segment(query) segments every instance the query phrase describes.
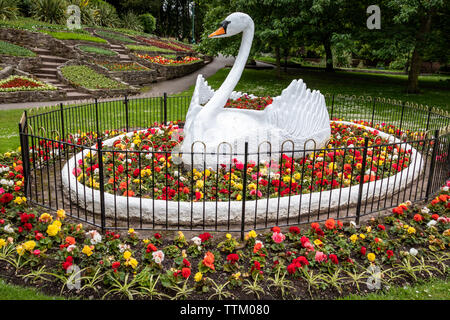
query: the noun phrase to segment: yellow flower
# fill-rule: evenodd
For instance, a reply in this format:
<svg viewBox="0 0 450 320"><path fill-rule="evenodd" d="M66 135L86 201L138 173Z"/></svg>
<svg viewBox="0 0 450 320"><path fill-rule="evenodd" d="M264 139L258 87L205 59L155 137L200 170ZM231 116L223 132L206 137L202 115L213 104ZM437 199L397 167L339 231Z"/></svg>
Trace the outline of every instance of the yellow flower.
<svg viewBox="0 0 450 320"><path fill-rule="evenodd" d="M6 246L6 241L4 239L0 239L0 249L5 246Z"/></svg>
<svg viewBox="0 0 450 320"><path fill-rule="evenodd" d="M450 236L450 229L448 229L443 232L443 236ZM0 240L0 249L1 247L1 238Z"/></svg>
<svg viewBox="0 0 450 320"><path fill-rule="evenodd" d="M39 220L45 222L50 222L54 219L53 218L50 214L46 213L44 213L40 216Z"/></svg>
<svg viewBox="0 0 450 320"><path fill-rule="evenodd" d="M369 234L371 231L371 226L367 226L366 229Z"/></svg>
<svg viewBox="0 0 450 320"><path fill-rule="evenodd" d="M82 253L87 254L85 255L89 256L93 254L93 251L91 247L86 245L85 245L82 251Z"/></svg>
<svg viewBox="0 0 450 320"><path fill-rule="evenodd" d="M246 237L246 241L247 240L251 238L256 238L257 236L256 232L253 230L252 230L246 235L245 239Z"/></svg>
<svg viewBox="0 0 450 320"><path fill-rule="evenodd" d="M314 244L317 246L319 246L323 244L323 243L320 239L316 239L315 241L314 239Z"/></svg>
<svg viewBox="0 0 450 320"><path fill-rule="evenodd" d="M369 253L367 256L368 260L371 262L375 261L376 256L375 255L374 253Z"/></svg>
<svg viewBox="0 0 450 320"><path fill-rule="evenodd" d="M413 234L416 233L416 229L413 227L409 227L407 231L408 231L409 234Z"/></svg>
<svg viewBox="0 0 450 320"><path fill-rule="evenodd" d="M239 183L236 183L235 186L237 189L242 190L243 190L243 185Z"/></svg>
<svg viewBox="0 0 450 320"><path fill-rule="evenodd" d="M50 225L49 225L47 229L47 234L50 236L55 236L59 233L60 229L60 227L54 223Z"/></svg>
<svg viewBox="0 0 450 320"><path fill-rule="evenodd" d="M242 199L242 195L240 194L238 194L236 198L236 200L240 201Z"/></svg>
<svg viewBox="0 0 450 320"><path fill-rule="evenodd" d="M296 180L300 180L301 176L301 174L300 173L296 173L295 175L294 173L294 177Z"/></svg>
<svg viewBox="0 0 450 320"><path fill-rule="evenodd" d="M133 228L131 228L128 230L128 234L130 235L134 235L135 231Z"/></svg>
<svg viewBox="0 0 450 320"><path fill-rule="evenodd" d="M228 233L227 232L226 237L228 240L232 239L232 235Z"/></svg>
<svg viewBox="0 0 450 320"><path fill-rule="evenodd" d="M58 218L62 220L65 219L66 215L66 213L64 209L59 209L57 212L57 214Z"/></svg>
<svg viewBox="0 0 450 320"><path fill-rule="evenodd" d="M19 204L17 205L21 205L21 204L26 202L26 197L17 197L14 199L14 203Z"/></svg>
<svg viewBox="0 0 450 320"><path fill-rule="evenodd" d="M359 236L361 239L365 239L367 237L365 235L361 233Z"/></svg>
<svg viewBox="0 0 450 320"><path fill-rule="evenodd" d="M137 267L138 263L138 262L135 258L131 258L128 262L128 266L129 265L134 269Z"/></svg>
<svg viewBox="0 0 450 320"><path fill-rule="evenodd" d="M196 185L197 188L203 188L204 185L203 180L197 180Z"/></svg>
<svg viewBox="0 0 450 320"><path fill-rule="evenodd" d="M252 190L256 190L257 187L255 183L251 183L248 185L248 189Z"/></svg>
<svg viewBox="0 0 450 320"><path fill-rule="evenodd" d="M350 238L350 240L354 243L357 241L358 237L356 234L353 234Z"/></svg>
<svg viewBox="0 0 450 320"><path fill-rule="evenodd" d="M238 280L240 278L241 274L242 273L238 272L232 275L232 277L236 280Z"/></svg>
<svg viewBox="0 0 450 320"><path fill-rule="evenodd" d="M194 281L197 282L201 281L203 277L202 273L201 272L197 272L194 277Z"/></svg>
<svg viewBox="0 0 450 320"><path fill-rule="evenodd" d="M19 256L20 254L20 256L24 254L25 250L22 245L17 246L16 249Z"/></svg>
<svg viewBox="0 0 450 320"><path fill-rule="evenodd" d="M36 242L32 240L30 241L28 241L22 244L22 247L26 250L31 252L35 247L36 246Z"/></svg>
<svg viewBox="0 0 450 320"><path fill-rule="evenodd" d="M127 251L124 252L123 256L125 260L128 260L131 256L131 252L127 250Z"/></svg>
<svg viewBox="0 0 450 320"><path fill-rule="evenodd" d="M144 239L142 240L144 244L147 244L151 241L148 239Z"/></svg>

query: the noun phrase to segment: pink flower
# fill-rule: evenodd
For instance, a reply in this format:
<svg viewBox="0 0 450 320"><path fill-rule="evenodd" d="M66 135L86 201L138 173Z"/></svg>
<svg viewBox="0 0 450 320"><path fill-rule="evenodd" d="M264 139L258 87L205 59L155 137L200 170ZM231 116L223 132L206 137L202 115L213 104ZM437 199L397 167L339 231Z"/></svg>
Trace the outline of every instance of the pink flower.
<svg viewBox="0 0 450 320"><path fill-rule="evenodd" d="M257 193L257 197L262 197L262 192L260 190L256 191L257 190L253 189L250 191L250 195L256 195Z"/></svg>
<svg viewBox="0 0 450 320"><path fill-rule="evenodd" d="M276 243L278 244L284 241L285 239L285 235L284 235L280 232L274 232L272 236L272 240Z"/></svg>
<svg viewBox="0 0 450 320"><path fill-rule="evenodd" d="M2 188L0 188L0 194L6 193L4 192L6 191Z"/></svg>
<svg viewBox="0 0 450 320"><path fill-rule="evenodd" d="M37 249L33 251L33 254L37 256L39 256L41 252L39 249Z"/></svg>
<svg viewBox="0 0 450 320"><path fill-rule="evenodd" d="M318 262L324 262L322 261L326 262L327 260L327 255L322 252L318 251L317 250L315 257L315 261Z"/></svg>

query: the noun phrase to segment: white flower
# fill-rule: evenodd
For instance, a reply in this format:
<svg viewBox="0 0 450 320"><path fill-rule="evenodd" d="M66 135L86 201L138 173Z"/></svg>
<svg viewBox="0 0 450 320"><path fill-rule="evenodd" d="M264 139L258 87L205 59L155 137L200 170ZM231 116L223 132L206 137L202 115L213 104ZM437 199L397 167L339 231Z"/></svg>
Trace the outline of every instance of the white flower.
<svg viewBox="0 0 450 320"><path fill-rule="evenodd" d="M199 237L195 237L191 239L195 245L200 246L201 244L201 239Z"/></svg>
<svg viewBox="0 0 450 320"><path fill-rule="evenodd" d="M153 156L153 153L149 153L145 155L145 157L147 160L151 160Z"/></svg>
<svg viewBox="0 0 450 320"><path fill-rule="evenodd" d="M409 250L409 254L413 256L416 256L418 254L418 250L414 248L412 248Z"/></svg>
<svg viewBox="0 0 450 320"><path fill-rule="evenodd" d="M173 175L174 177L178 177L179 176L179 172L178 171L174 171Z"/></svg>
<svg viewBox="0 0 450 320"><path fill-rule="evenodd" d="M444 186L443 188L442 186L442 191L446 192L450 189L449 188L448 186Z"/></svg>
<svg viewBox="0 0 450 320"><path fill-rule="evenodd" d="M428 214L430 211L431 210L427 207L423 207L421 210L421 213L424 214Z"/></svg>
<svg viewBox="0 0 450 320"><path fill-rule="evenodd" d="M354 228L358 227L357 226L355 222L354 221L350 221L350 225Z"/></svg>
<svg viewBox="0 0 450 320"><path fill-rule="evenodd" d="M119 244L119 250L121 253L125 252L125 251L130 249L130 245L124 244Z"/></svg>
<svg viewBox="0 0 450 320"><path fill-rule="evenodd" d="M159 250L157 251L156 251L152 253L153 259L156 262L154 263L161 264L164 260L164 255L163 251Z"/></svg>
<svg viewBox="0 0 450 320"><path fill-rule="evenodd" d="M264 246L264 245L262 241L258 240L256 240L255 243L256 244L260 243L263 248Z"/></svg>
<svg viewBox="0 0 450 320"><path fill-rule="evenodd" d="M69 252L73 251L76 247L76 245L74 244L67 247L67 252Z"/></svg>
<svg viewBox="0 0 450 320"><path fill-rule="evenodd" d="M94 171L94 174L99 174L99 170L97 167Z"/></svg>
<svg viewBox="0 0 450 320"><path fill-rule="evenodd" d="M4 231L7 233L14 233L14 229L12 228L10 224L9 224L4 227Z"/></svg>
<svg viewBox="0 0 450 320"><path fill-rule="evenodd" d="M428 227L431 227L437 224L437 221L435 220L430 220L427 224Z"/></svg>
<svg viewBox="0 0 450 320"><path fill-rule="evenodd" d="M95 245L101 242L102 240L102 236L95 230L91 230L85 234L87 238L90 238L90 241L92 245Z"/></svg>

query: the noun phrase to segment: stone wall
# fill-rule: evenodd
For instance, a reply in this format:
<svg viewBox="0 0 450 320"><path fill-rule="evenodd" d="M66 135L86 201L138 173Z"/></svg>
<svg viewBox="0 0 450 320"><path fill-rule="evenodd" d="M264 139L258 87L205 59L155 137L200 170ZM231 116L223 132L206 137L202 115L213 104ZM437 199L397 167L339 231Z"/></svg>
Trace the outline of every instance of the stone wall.
<svg viewBox="0 0 450 320"><path fill-rule="evenodd" d="M18 69L26 72L29 73L36 71L41 63L41 59L39 56L33 57L21 57L11 56L1 55L0 58L0 63L10 65L17 68Z"/></svg>
<svg viewBox="0 0 450 320"><path fill-rule="evenodd" d="M61 90L47 90L45 91L27 91L5 92L0 92L0 103L21 103L25 102L46 101L55 101L62 100L66 98L66 92Z"/></svg>
<svg viewBox="0 0 450 320"><path fill-rule="evenodd" d="M0 66L2 69L0 71L0 79L4 79L8 77L14 73L14 67L10 65L0 65Z"/></svg>
<svg viewBox="0 0 450 320"><path fill-rule="evenodd" d="M66 58L71 59L78 58L79 54L75 50L68 46L62 41L54 38L47 34L39 32L34 32L26 30L22 30L9 28L0 28L0 40L4 40L27 48L31 50L34 48L41 48L49 50L52 54Z"/></svg>

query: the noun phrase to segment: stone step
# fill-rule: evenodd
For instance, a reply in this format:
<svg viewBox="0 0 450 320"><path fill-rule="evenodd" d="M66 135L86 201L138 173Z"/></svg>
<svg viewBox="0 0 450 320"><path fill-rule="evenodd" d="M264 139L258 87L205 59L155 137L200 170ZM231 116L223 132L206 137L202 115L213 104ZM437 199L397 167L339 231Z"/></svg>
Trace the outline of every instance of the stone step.
<svg viewBox="0 0 450 320"><path fill-rule="evenodd" d="M57 69L55 68L41 67L36 71L40 74L54 75L53 74L56 76L57 72Z"/></svg>
<svg viewBox="0 0 450 320"><path fill-rule="evenodd" d="M42 61L44 62L48 62L61 63L61 64L67 61L69 59L64 59L66 58L50 55L39 55Z"/></svg>
<svg viewBox="0 0 450 320"><path fill-rule="evenodd" d="M57 70L55 69L63 63L57 62L43 61L43 63L39 66L42 68L54 69Z"/></svg>
<svg viewBox="0 0 450 320"><path fill-rule="evenodd" d="M33 48L32 51L33 51L39 55L52 55L52 52L50 50L43 48Z"/></svg>
<svg viewBox="0 0 450 320"><path fill-rule="evenodd" d="M57 79L56 73L54 74L47 74L39 73L35 73L32 75L41 79Z"/></svg>

